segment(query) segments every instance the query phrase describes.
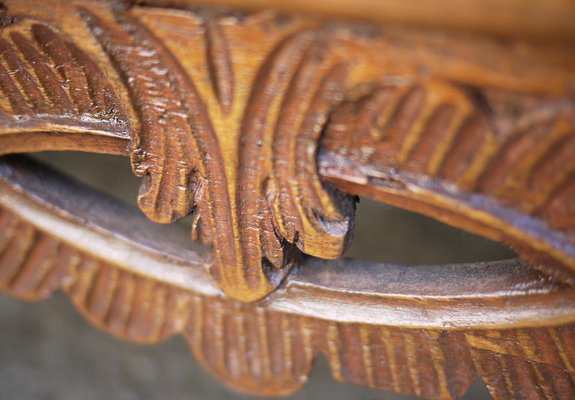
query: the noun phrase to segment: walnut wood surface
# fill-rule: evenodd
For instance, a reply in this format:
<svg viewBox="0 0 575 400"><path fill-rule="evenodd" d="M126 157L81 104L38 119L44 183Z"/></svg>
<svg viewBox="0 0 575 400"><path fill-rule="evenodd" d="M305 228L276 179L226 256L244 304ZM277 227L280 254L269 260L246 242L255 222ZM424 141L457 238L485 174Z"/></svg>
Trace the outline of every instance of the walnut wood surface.
<svg viewBox="0 0 575 400"><path fill-rule="evenodd" d="M149 343L179 332L188 338L197 357L220 377L241 390L266 394L290 393L302 384L316 353L326 353L336 379L434 398L458 398L475 377L483 378L496 398L567 398L574 393L569 343L575 311L572 285L575 274L575 58L571 43L572 29L561 22L573 15L570 6L555 1L541 17L537 40L523 38L532 14L517 14L518 26L502 31L505 12L483 31L513 33L504 38L477 33L473 22L461 33L386 25L377 27L265 11L252 13L195 7L188 1L139 5L129 2L39 0L35 2L7 0L0 14L0 154L53 150L76 150L130 156L134 173L143 178L137 204L150 220L166 224L193 213L192 237L202 245L96 195L13 159L2 163L0 281L5 292L30 300L40 299L61 287L93 322L119 336ZM422 213L512 246L525 261L435 267L381 266L361 262L317 260L341 258L352 235L356 195L366 196ZM424 21L393 16L394 23L408 21L450 28L440 17ZM548 16L563 12L553 27ZM381 5L373 18L389 15ZM565 40L544 41L563 32Z"/></svg>
<svg viewBox="0 0 575 400"><path fill-rule="evenodd" d="M519 260L488 263L423 268L419 267L328 262L308 259L290 275L289 283L263 302L247 304L225 298L209 277L209 255L200 247L190 249L185 232L152 224L137 213L93 191L63 180L45 167L13 158L0 163L1 195L0 288L8 294L35 302L62 288L78 309L94 324L116 336L140 343L155 343L175 334L184 335L199 362L234 388L251 393L271 395L291 393L305 383L315 356L325 354L336 380L430 398L459 398L476 378L483 379L495 399L570 398L574 392L573 365L575 358L572 347L575 294L572 288L557 283L532 270Z"/></svg>
<svg viewBox="0 0 575 400"><path fill-rule="evenodd" d="M3 33L3 56L12 74L5 74L3 152L71 148L115 153L129 147L135 174L145 176L139 196L140 207L154 222L169 223L194 211L193 236L214 248L213 274L228 295L249 302L263 297L280 283L301 252L325 258L338 258L345 250L353 226L354 200L320 181L315 158L320 150L321 171L347 193L365 195L398 203L511 245L527 260L567 282L572 281L575 258L572 229L575 146L573 120L574 55L559 44L542 47L518 39L505 43L479 36L446 37L441 34L391 28L385 33L351 25L332 26L307 18L280 17L270 13L236 16L136 7L123 11L110 9L99 3L55 3L61 12L49 16L40 2L33 9L21 2L10 4ZM64 128L54 122L64 116L77 122ZM23 118L30 129L14 132Z"/></svg>

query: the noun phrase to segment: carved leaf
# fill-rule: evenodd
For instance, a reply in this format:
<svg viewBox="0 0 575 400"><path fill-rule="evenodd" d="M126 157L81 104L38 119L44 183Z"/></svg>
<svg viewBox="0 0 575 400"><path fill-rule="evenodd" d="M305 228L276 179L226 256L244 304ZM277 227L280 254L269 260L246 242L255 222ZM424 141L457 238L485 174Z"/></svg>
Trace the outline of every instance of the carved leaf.
<svg viewBox="0 0 575 400"><path fill-rule="evenodd" d="M112 263L104 258L93 256L99 251L86 251L84 246L92 246L94 242L84 243L57 238L40 230L8 209L0 208L0 290L25 300L41 300L60 287L69 295L74 305L96 326L118 337L140 343L156 343L176 334L183 335L201 364L236 390L262 395L288 394L300 388L306 381L315 358L322 353L326 356L335 380L433 399L459 399L476 378L484 380L495 399L510 399L568 397L575 391L574 376L573 326L502 329L419 329L330 321L323 318L301 316L296 312L284 312L202 294L137 272L133 266ZM133 254L139 254L139 246L134 243Z"/></svg>
<svg viewBox="0 0 575 400"><path fill-rule="evenodd" d="M0 35L0 91L4 96L0 102L0 135L5 143L9 135L30 134L33 140L35 135L64 135L77 132L96 137L111 135L129 137L130 129L124 108L103 73L89 55L54 29L43 23L29 19L19 19L18 22L2 29Z"/></svg>
<svg viewBox="0 0 575 400"><path fill-rule="evenodd" d="M572 209L575 180L575 104L571 101L551 102L545 99L518 98L508 92L497 92L486 99L476 90L473 95L451 84L435 81L404 81L400 84L371 83L357 86L348 100L334 111L323 141L326 158L335 154L356 182L364 180L374 187L372 193L389 193L389 197L397 196L418 197L417 203L408 207L442 217L441 209L449 202L456 202L460 208L471 209L483 214L476 225L464 223L472 211L461 211L460 224L499 240L503 239L519 250L520 254L550 273L558 273L544 266L553 264L562 268L562 278L570 282L575 262L575 241L572 234ZM518 109L511 121L504 105L511 100ZM443 219L452 223L455 218L443 213ZM482 227L480 220L489 221Z"/></svg>
<svg viewBox="0 0 575 400"><path fill-rule="evenodd" d="M153 221L168 223L194 212L194 234L205 243L213 245L216 259L213 274L228 295L247 301L256 300L270 293L282 280L295 258L294 244L307 253L327 258L340 257L347 246L354 209L353 201L332 189L325 189L316 173L315 158L318 140L327 115L335 103L341 100L345 68L336 65L324 80L326 66L334 63L322 55L325 39L320 40L315 32L279 30L275 34L283 37L267 52L262 52L263 62L250 68L253 79L243 110L243 118L238 126L232 110L235 106L234 82L230 59L238 46L230 45L217 20L209 18L202 22L207 62L203 67L211 82L212 92L208 98L203 97L194 84L195 73L180 64L169 47L153 34L145 24L129 13L117 14L113 23L93 11L82 9L83 16L131 91L142 122L142 131L136 134L132 159L135 173L146 176L139 198L140 207ZM226 171L225 164L234 160L224 160L222 146L227 146L230 140L223 129L216 131L213 119L220 117L219 125L238 132L233 148L237 153L237 181ZM219 116L209 107L212 95L224 113ZM190 18L181 21L192 26L199 24Z"/></svg>

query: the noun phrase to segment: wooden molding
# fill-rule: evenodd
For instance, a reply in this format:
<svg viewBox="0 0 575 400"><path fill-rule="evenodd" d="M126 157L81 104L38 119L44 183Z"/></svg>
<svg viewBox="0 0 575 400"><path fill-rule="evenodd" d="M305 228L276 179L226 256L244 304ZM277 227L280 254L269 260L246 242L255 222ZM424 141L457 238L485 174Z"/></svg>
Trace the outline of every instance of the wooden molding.
<svg viewBox="0 0 575 400"><path fill-rule="evenodd" d="M542 40L551 40L572 41L575 37L575 29L572 22L575 17L575 5L568 0L534 1L527 2L519 0L467 0L463 2L448 0L392 0L382 1L360 0L317 0L313 1L293 0L288 2L280 0L136 0L135 4L162 6L182 7L213 6L235 7L245 10L277 9L286 12L294 12L313 15L318 18L327 19L353 20L381 24L401 24L418 27L428 27L444 29L454 34L460 31L469 31Z"/></svg>
<svg viewBox="0 0 575 400"><path fill-rule="evenodd" d="M344 253L353 222L353 199L320 182L316 162L320 132L324 132L322 150L334 155L322 157L339 165L321 171L341 170L333 179L348 193L390 198L402 191L414 208L516 247L524 257L569 282L575 265L575 248L568 232L571 226L571 179L574 169L573 103L568 93L573 82L574 59L557 47L541 58L541 48L518 41L503 45L485 38L446 39L440 36L399 30L386 33L364 32L351 26L332 27L307 18L280 19L272 13L249 15L239 23L232 17L139 7L115 12L99 3L62 4L62 15L75 19L74 32L59 32L55 21L41 22L25 4L12 6L14 16L3 30L3 53L12 75L5 73L7 123L2 136L8 140L5 152L23 151L17 144L29 142L39 151L43 136L50 148L58 147L53 138L57 135L62 147L90 150L90 142L101 151L116 153L129 146L134 173L145 177L139 196L140 208L154 221L166 224L195 211L194 237L214 247L214 276L228 295L248 302L264 297L280 284L297 257L296 247L310 255L335 259ZM87 44L73 43L80 31L98 51L80 48ZM487 65L479 58L482 51L490 51L497 64ZM358 187L357 180L374 181L366 191ZM371 177L356 176L365 164ZM134 138L124 146L119 139ZM81 133L82 140L67 137ZM419 52L405 51L415 45Z"/></svg>
<svg viewBox="0 0 575 400"><path fill-rule="evenodd" d="M137 205L151 221L83 189L75 188L39 168L11 159L0 164L2 244L0 271L5 292L27 299L40 299L61 287L93 322L113 333L132 340L155 341L177 332L188 337L197 356L210 369L241 390L269 394L289 393L301 385L317 352L327 353L336 379L435 398L457 398L475 377L483 378L496 398L512 398L520 387L534 398L573 393L568 342L562 342L575 317L572 287L575 271L575 53L571 50L572 28L548 23L550 14L574 15L568 5L557 1L548 6L533 36L523 34L533 14L521 14L512 32L502 28L506 13L488 23L478 18L457 33L440 17L423 21L414 10L401 17L378 5L373 20L394 22L376 26L267 11L252 12L193 6L188 1L147 3L43 0L34 2L7 0L0 12L0 154L58 150L74 150L130 156L133 172L143 178ZM387 266L385 274L369 263L340 260L352 236L356 196L364 196L413 210L512 246L523 260L485 264L435 267L426 271L406 266ZM193 213L192 240L152 223L168 224ZM379 376L375 353L384 349L389 375ZM98 203L97 213L60 199L66 192L81 204ZM463 350L451 362L443 341ZM293 10L318 11L324 1L312 6L293 5ZM122 215L122 225L111 224L114 215L104 205ZM401 353L391 354L387 341L400 343ZM427 372L417 358L432 359L433 367ZM504 360L505 384L497 375ZM137 307L149 301L155 311ZM565 31L565 40L548 41ZM351 11L346 0L337 6ZM504 34L503 38L477 31ZM508 342L519 343L513 351Z"/></svg>
<svg viewBox="0 0 575 400"><path fill-rule="evenodd" d="M225 297L207 273L211 260L204 247L189 248L186 232L150 223L135 211L97 193L65 180L40 165L12 157L0 164L0 224L3 234L0 243L0 288L6 293L24 300L39 301L61 288L77 308L96 326L118 337L139 343L155 343L175 334L183 335L202 365L235 389L261 395L289 394L305 384L314 358L324 353L336 380L428 398L460 398L477 378L484 380L495 399L522 398L569 398L575 389L572 367L575 357L571 344L575 314L575 290L557 283L518 260L488 263L430 267L382 265L358 262L307 259L289 274L288 283L262 302L245 304Z"/></svg>

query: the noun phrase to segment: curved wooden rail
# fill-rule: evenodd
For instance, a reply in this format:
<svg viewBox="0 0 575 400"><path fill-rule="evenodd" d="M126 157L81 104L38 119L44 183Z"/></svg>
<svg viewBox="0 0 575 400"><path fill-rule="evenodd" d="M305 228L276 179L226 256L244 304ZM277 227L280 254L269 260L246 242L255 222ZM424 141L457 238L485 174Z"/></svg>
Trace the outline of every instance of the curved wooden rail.
<svg viewBox="0 0 575 400"><path fill-rule="evenodd" d="M56 3L62 14L76 23L63 25L59 19L19 2L8 4L8 15L24 15L3 28L1 47L6 66L12 73L3 75L2 89L5 94L0 121L0 154L61 149L130 154L135 174L145 176L139 198L140 208L154 221L167 223L195 211L194 236L214 248L213 274L228 295L249 302L266 296L285 278L299 251L324 258L337 258L345 251L353 221L353 199L346 195L361 195L387 201L506 243L536 267L570 284L575 271L574 208L575 145L574 108L575 57L562 45L542 46L515 38L506 43L482 36L445 37L440 33L388 28L384 33L359 31L351 25L332 29L312 19L298 18L283 23L270 14L249 15L238 25L232 17L203 16L157 8L133 7L115 14L99 2ZM341 192L319 182L322 176L335 184ZM497 62L484 62L486 53ZM250 90L238 89L248 82ZM241 60L258 60L250 65ZM182 26L186 33L173 30Z"/></svg>
<svg viewBox="0 0 575 400"><path fill-rule="evenodd" d="M461 265L430 267L380 265L346 260L329 262L308 258L290 274L286 284L263 302L247 304L227 299L208 274L210 259L207 249L190 244L184 231L151 223L137 212L92 190L66 180L42 166L25 159L5 158L0 165L0 226L3 232L0 243L0 288L8 294L30 301L42 300L58 289L65 291L79 310L95 325L123 339L152 344L174 334L184 334L196 356L204 366L236 389L259 394L287 394L299 388L306 380L314 357L324 352L337 380L432 398L459 398L477 377L484 380L495 398L512 398L516 391L538 399L542 390L568 397L574 388L571 366L575 357L570 341L575 317L575 291L532 270L519 260ZM513 370L501 371L501 362L513 364ZM542 378L525 380L528 375Z"/></svg>
<svg viewBox="0 0 575 400"><path fill-rule="evenodd" d="M7 1L0 16L0 155L51 150L74 150L130 156L134 174L144 177L137 204L150 220L166 224L194 212L193 241L175 227L162 227L102 196L58 178L44 168L9 157L0 162L0 285L4 291L24 299L39 300L57 289L65 290L90 321L120 337L150 344L176 333L184 335L202 363L234 388L261 394L286 394L303 385L315 355L326 353L336 379L431 398L458 398L476 377L483 379L496 399L568 397L574 393L572 332L575 315L575 80L575 53L571 52L572 28L563 23L573 15L571 7L557 0L547 9L533 35L539 40L567 32L565 40L548 43L522 38L533 16L528 11L513 28L505 25L514 1L498 3L501 11L485 31L511 34L504 39L475 33L482 16L465 23L470 32L449 36L443 31L322 22L315 18L266 12L249 14L215 9L189 10L187 1L141 5L82 0ZM421 268L340 260L351 236L357 194L393 204L511 245L524 260ZM373 19L447 27L443 19L421 19L421 14L395 15L389 2L375 9ZM311 12L313 6L292 5ZM561 14L553 25L549 16Z"/></svg>

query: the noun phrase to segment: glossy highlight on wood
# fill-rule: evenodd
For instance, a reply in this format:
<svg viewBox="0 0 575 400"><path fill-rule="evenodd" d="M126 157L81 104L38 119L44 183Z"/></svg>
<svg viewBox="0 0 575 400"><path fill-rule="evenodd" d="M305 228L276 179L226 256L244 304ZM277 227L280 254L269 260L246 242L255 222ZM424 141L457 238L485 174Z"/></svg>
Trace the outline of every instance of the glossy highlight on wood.
<svg viewBox="0 0 575 400"><path fill-rule="evenodd" d="M567 92L573 83L573 58L553 48L548 61L539 57L535 46L510 55L503 46L478 38L474 41L449 43L456 52L442 57L441 71L431 46L441 44L441 38L424 40L417 32L404 35L422 48L420 55L407 56L393 34L368 36L343 25L339 30L307 18L280 19L271 14L249 15L237 25L233 17L136 7L120 12L85 3L70 6L107 58L108 68L115 69L125 86L121 88L132 101L122 125L132 127L131 157L135 173L144 177L139 197L140 208L154 221L168 223L194 212L193 237L213 246L216 259L212 272L228 296L252 302L272 292L298 258L295 245L306 254L335 259L344 253L353 226L354 200L318 177L316 159L317 152L334 154L319 159L336 161L336 168L320 167L327 175L337 170L333 181L349 193L394 199L377 181L383 170L396 171L393 190L406 185L404 175L415 174L409 184L426 195L407 193L412 208L512 245L529 261L566 281L571 281L575 262L575 251L569 230L573 160L573 104ZM483 66L470 50L479 51L485 47L509 61L500 65ZM370 170L374 184L364 190L356 184L365 176L354 176L364 163ZM392 63L393 52L406 57L400 69ZM182 43L200 57L189 59L178 45ZM517 75L518 64L531 63L531 69ZM458 212L461 203L482 212ZM471 74L464 74L459 64L470 65ZM420 63L426 62L429 76L423 76ZM241 90L237 80L248 83L250 90ZM322 148L317 144L323 131Z"/></svg>
<svg viewBox="0 0 575 400"><path fill-rule="evenodd" d="M548 25L548 14L570 8L557 3L541 16L541 28L528 34L523 30L532 16L517 14L520 28L501 28L509 10L499 4L502 19L456 32L440 18L425 22L414 13L377 26L265 10L248 12L218 7L199 7L187 0L131 2L41 0L37 2L6 0L0 12L0 154L56 150L74 150L130 156L133 172L143 178L137 204L146 217L52 175L43 168L10 157L0 164L0 281L4 292L34 301L62 288L91 321L118 336L141 342L154 342L176 333L187 337L199 361L235 388L259 394L288 394L302 385L317 354L326 354L336 379L431 398L459 398L474 379L484 379L495 398L568 398L574 393L569 343L575 311L572 286L575 274L575 59L569 37L556 41L559 30ZM364 196L412 210L512 246L522 259L503 262L429 267L380 265L341 259L352 237L356 196ZM192 215L192 238L173 226L159 226ZM395 15L387 2L373 12L376 21ZM281 8L315 10L295 3Z"/></svg>
<svg viewBox="0 0 575 400"><path fill-rule="evenodd" d="M44 167L13 158L0 164L2 187L0 221L2 232L0 267L0 288L10 295L36 302L58 289L64 290L78 309L94 324L118 337L141 343L155 343L175 334L184 335L197 359L210 371L238 390L264 395L290 394L306 382L314 358L321 354L327 358L334 377L340 381L429 398L460 398L474 380L483 379L495 399L520 398L568 398L574 391L572 345L575 299L574 289L548 279L517 260L470 265L442 266L444 276L420 267L334 263L310 259L291 273L288 286L277 291L264 302L247 304L226 298L209 279L206 267L210 260L199 248L186 255L185 240L173 231L160 234L164 227L156 226L125 206L61 178ZM120 213L139 229L122 231L116 213ZM156 231L152 242L140 233L149 226ZM88 213L81 211L96 199L99 206ZM77 230L87 236L85 241L74 240ZM156 265L157 256L162 254L166 261ZM54 196L53 188L65 196ZM460 290L454 294L450 282ZM416 303L425 303L419 311ZM397 319L389 318L395 310Z"/></svg>

